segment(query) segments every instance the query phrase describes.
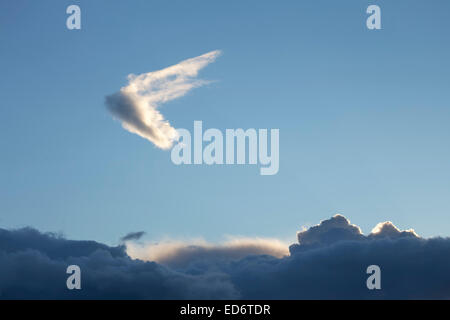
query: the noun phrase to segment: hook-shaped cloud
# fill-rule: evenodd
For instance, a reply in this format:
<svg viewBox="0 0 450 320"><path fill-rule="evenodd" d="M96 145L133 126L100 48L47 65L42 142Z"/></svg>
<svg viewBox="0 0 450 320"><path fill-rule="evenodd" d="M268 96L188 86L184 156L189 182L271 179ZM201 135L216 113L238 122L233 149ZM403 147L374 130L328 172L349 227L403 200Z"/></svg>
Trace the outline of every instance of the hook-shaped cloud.
<svg viewBox="0 0 450 320"><path fill-rule="evenodd" d="M214 61L220 55L220 51L216 50L190 59L185 60L177 64L158 71L145 73L138 75L131 74L127 77L129 82L127 86L121 88L119 92L106 97L106 104L111 113L122 122L122 126L127 130L140 136L152 142L158 147L162 149L170 149L173 143L178 137L178 133L163 116L158 110L159 106L164 103L183 96L192 89L208 83L208 81L196 79L199 71L206 66Z"/></svg>

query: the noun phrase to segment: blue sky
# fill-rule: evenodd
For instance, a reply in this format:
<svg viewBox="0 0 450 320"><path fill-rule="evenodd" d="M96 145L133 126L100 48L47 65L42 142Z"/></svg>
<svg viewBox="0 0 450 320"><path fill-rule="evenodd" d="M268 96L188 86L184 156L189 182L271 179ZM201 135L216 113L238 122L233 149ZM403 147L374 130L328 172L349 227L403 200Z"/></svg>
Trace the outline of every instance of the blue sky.
<svg viewBox="0 0 450 320"><path fill-rule="evenodd" d="M380 221L391 220L401 229L412 227L422 236L449 235L450 215L449 86L450 56L448 12L450 8L448 1L281 1L132 1L19 1L0 2L0 94L1 116L0 225L5 228L32 226L44 231L60 231L74 239L92 239L114 244L119 237L131 231L146 230L148 238L175 237L202 237L215 241L227 234L292 239L302 225L311 225L340 212L368 232ZM280 128L280 172L274 176L260 176L258 166L175 166L170 159L170 152L160 150L147 141L122 129L105 109L104 98L128 83L125 76L158 70L216 49L224 53L200 73L201 78L217 81L162 106L161 111L174 127L191 129L194 120L202 120L205 128ZM382 30L371 31L366 28L366 7L371 4L380 5L382 13ZM78 4L82 11L82 30L67 30L65 9L72 4Z"/></svg>

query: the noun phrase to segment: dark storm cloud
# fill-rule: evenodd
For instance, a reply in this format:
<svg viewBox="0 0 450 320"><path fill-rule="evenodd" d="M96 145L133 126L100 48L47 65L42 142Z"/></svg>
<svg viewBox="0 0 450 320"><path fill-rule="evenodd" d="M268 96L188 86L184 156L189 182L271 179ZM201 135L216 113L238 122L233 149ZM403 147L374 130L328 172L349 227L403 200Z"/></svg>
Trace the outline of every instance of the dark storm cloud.
<svg viewBox="0 0 450 320"><path fill-rule="evenodd" d="M385 239L364 241L343 241L332 245L315 248L303 251L297 251L288 258L278 260L268 257L254 257L244 259L233 265L229 272L232 276L232 281L243 297L251 299L409 299L448 299L450 295L450 276L448 272L450 265L450 241L446 239L435 239L427 240L416 238L400 238L393 240L385 237ZM374 264L381 267L381 290L368 290L366 286L367 277L366 268Z"/></svg>
<svg viewBox="0 0 450 320"><path fill-rule="evenodd" d="M27 250L32 250L45 255L52 259L66 259L69 257L80 257L87 256L98 250L106 251L113 257L126 257L125 246L112 247L93 241L80 241L68 240L54 233L43 233L31 228L22 228L24 229L10 230L0 229L0 252L11 253L21 252Z"/></svg>
<svg viewBox="0 0 450 320"><path fill-rule="evenodd" d="M191 275L173 271L156 263L133 260L127 256L123 246L111 247L91 241L72 241L50 234L43 234L33 229L27 228L18 230L10 231L0 229L0 299L170 299L180 299L197 298L201 299L236 298L238 294L233 287L227 275L216 272L210 272L200 275ZM66 267L73 264L81 267L82 277L82 289L71 291L66 288Z"/></svg>
<svg viewBox="0 0 450 320"><path fill-rule="evenodd" d="M193 258L189 259L189 250L181 250L183 263L179 264L175 270L160 263L130 259L123 246L111 247L91 241L72 241L50 234L44 234L32 229L9 231L0 229L0 298L83 298L176 299L197 298L294 299L449 299L450 293L450 238L423 239L411 231L400 231L390 222L379 224L370 235L364 235L357 226L350 224L345 217L338 215L306 230L298 233L299 243L290 246L290 255L282 258L266 255L251 255L238 259L230 254L222 256L218 250L202 251L202 258L198 259L198 252L193 249ZM82 272L82 290L66 290L66 267L70 264L80 265ZM366 268L374 264L381 267L381 290L368 290L366 286Z"/></svg>

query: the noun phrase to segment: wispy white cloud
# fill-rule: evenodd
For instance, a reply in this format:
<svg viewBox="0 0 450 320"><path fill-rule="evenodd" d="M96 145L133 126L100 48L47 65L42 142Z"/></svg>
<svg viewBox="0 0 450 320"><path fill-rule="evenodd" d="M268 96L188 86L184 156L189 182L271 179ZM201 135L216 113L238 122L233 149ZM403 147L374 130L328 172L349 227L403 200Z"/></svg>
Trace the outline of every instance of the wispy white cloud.
<svg viewBox="0 0 450 320"><path fill-rule="evenodd" d="M162 149L169 149L178 137L177 132L158 110L160 105L169 101L183 96L192 89L203 85L210 82L208 81L196 79L199 71L206 66L214 61L220 55L220 51L216 50L190 59L185 60L177 64L158 71L149 72L138 75L131 74L127 77L129 82L127 86L121 88L119 92L106 97L106 103L108 108L113 115L122 122L122 126L127 130L140 136L152 142L158 147Z"/></svg>

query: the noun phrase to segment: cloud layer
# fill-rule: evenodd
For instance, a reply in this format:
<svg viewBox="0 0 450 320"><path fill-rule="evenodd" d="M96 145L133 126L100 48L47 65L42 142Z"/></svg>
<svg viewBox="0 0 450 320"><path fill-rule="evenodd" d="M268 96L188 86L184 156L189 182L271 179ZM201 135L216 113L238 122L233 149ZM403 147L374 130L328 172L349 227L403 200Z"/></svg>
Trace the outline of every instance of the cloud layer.
<svg viewBox="0 0 450 320"><path fill-rule="evenodd" d="M53 234L43 234L33 229L27 228L18 230L6 230L0 229L0 299L191 299L195 298L206 299L235 298L239 296L226 275L212 272L201 275L192 275L174 271L156 263L133 260L126 254L124 246L111 247L92 241L73 241L64 239ZM73 264L80 266L81 270L81 290L71 291L66 288L66 267Z"/></svg>
<svg viewBox="0 0 450 320"><path fill-rule="evenodd" d="M121 88L119 92L106 97L106 104L111 113L122 122L122 126L127 130L140 136L152 142L158 147L162 149L169 149L178 137L178 133L163 116L158 109L160 105L169 101L183 96L192 89L208 83L208 81L200 80L196 79L199 71L217 58L220 52L216 50L190 59L185 60L177 64L158 71L150 72L138 75L130 74L128 77L128 85Z"/></svg>
<svg viewBox="0 0 450 320"><path fill-rule="evenodd" d="M380 223L369 235L364 235L359 228L339 214L308 229L298 233L298 243L291 245L287 254L287 246L278 241L269 239L233 239L222 244L170 242L148 245L135 243L133 239L139 239L142 233L131 234L125 245L113 247L91 241L71 241L54 234L44 234L29 228L17 230L0 230L0 298L22 299L27 298L96 299L120 298L129 299L446 299L450 298L450 238L423 239L411 230L401 231L390 222ZM66 267L71 264L79 265L82 271L81 290L69 291L66 287ZM381 267L381 290L368 290L366 286L366 268L373 263Z"/></svg>

